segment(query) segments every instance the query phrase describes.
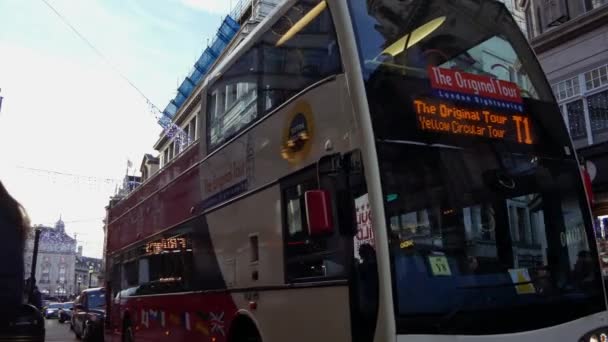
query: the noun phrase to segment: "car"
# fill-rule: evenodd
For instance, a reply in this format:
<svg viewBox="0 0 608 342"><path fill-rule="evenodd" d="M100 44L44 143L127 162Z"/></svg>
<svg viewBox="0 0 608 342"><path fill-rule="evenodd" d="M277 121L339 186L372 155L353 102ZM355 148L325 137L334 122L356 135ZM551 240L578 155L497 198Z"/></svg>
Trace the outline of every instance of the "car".
<svg viewBox="0 0 608 342"><path fill-rule="evenodd" d="M71 326L77 338L81 338L84 342L95 341L103 341L103 323L105 319L106 299L105 288L92 288L83 291L74 302L74 306L72 314Z"/></svg>
<svg viewBox="0 0 608 342"><path fill-rule="evenodd" d="M62 303L62 307L59 310L58 316L60 324L61 323L65 323L63 322L69 321L71 322L72 313L73 309L73 302L64 302L66 303Z"/></svg>
<svg viewBox="0 0 608 342"><path fill-rule="evenodd" d="M28 304L24 304L14 310L4 313L5 317L0 313L0 341L19 341L42 342L45 340L45 324L43 314L35 307Z"/></svg>
<svg viewBox="0 0 608 342"><path fill-rule="evenodd" d="M60 303L50 303L44 310L44 317L47 319L58 318L59 310L62 306L62 304Z"/></svg>
<svg viewBox="0 0 608 342"><path fill-rule="evenodd" d="M57 303L62 302L56 297L44 296L42 299L42 310L43 316L47 307L52 303Z"/></svg>

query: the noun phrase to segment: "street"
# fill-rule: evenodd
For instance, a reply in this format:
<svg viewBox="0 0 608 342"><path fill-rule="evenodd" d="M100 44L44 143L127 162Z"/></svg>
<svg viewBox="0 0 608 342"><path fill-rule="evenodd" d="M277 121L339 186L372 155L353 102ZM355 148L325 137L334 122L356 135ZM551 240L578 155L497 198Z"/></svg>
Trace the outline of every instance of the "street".
<svg viewBox="0 0 608 342"><path fill-rule="evenodd" d="M69 329L69 323L59 323L57 319L47 319L45 323L46 329L46 336L45 341L52 342L78 341L75 337L74 333Z"/></svg>

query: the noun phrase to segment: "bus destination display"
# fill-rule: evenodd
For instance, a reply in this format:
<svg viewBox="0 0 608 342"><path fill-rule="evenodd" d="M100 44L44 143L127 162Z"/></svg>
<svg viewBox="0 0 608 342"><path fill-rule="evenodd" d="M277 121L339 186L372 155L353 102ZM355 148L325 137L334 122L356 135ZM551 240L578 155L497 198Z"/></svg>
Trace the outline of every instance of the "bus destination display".
<svg viewBox="0 0 608 342"><path fill-rule="evenodd" d="M468 73L456 70L434 67L430 67L427 72L435 95L440 98L448 100L494 108L500 110L515 111L524 112L523 101L519 87L516 83L502 80L485 75L480 75Z"/></svg>
<svg viewBox="0 0 608 342"><path fill-rule="evenodd" d="M145 249L146 254L159 254L163 253L183 250L187 248L188 242L186 238L180 237L175 237L173 238L163 238L163 239L147 243Z"/></svg>
<svg viewBox="0 0 608 342"><path fill-rule="evenodd" d="M414 102L414 108L417 116L418 126L421 130L458 135L475 136L496 139L502 139L522 144L526 144L530 145L534 143L530 121L528 117L521 114L507 114L487 109L472 109L456 105L439 100L421 99L416 99Z"/></svg>
<svg viewBox="0 0 608 342"><path fill-rule="evenodd" d="M523 114L524 108L520 90L517 84L487 75L474 74L461 71L431 66L427 71L433 92L433 98L421 98L414 100L414 108L417 116L418 126L421 130L457 135L472 136L495 139L501 139L527 145L534 144L533 130L529 117Z"/></svg>

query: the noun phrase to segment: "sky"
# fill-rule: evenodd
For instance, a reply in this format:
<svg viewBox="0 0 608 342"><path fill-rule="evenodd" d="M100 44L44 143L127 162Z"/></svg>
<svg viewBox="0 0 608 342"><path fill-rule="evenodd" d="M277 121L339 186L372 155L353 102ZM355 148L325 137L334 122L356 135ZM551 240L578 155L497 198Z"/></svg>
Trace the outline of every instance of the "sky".
<svg viewBox="0 0 608 342"><path fill-rule="evenodd" d="M53 225L61 216L66 225L66 231L78 240L86 256L101 257L103 245L103 219L109 198L114 193L117 181L125 176L128 159L133 162L132 174L138 169L145 152L155 154L153 146L162 132L144 98L123 79L122 74L139 88L157 107L164 108L211 39L235 0L46 0L65 18L110 62L111 66L83 41L41 0L0 0L0 96L4 97L0 111L0 179L9 191L25 208L33 224Z"/></svg>

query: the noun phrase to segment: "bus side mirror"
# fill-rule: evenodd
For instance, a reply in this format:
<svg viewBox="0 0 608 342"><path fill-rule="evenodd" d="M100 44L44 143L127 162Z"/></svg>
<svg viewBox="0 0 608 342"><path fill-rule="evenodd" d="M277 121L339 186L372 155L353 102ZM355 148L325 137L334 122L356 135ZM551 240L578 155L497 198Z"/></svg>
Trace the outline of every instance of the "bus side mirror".
<svg viewBox="0 0 608 342"><path fill-rule="evenodd" d="M312 190L305 192L305 199L306 215L309 233L310 236L328 235L334 232L332 209L330 195L328 191L324 190Z"/></svg>

